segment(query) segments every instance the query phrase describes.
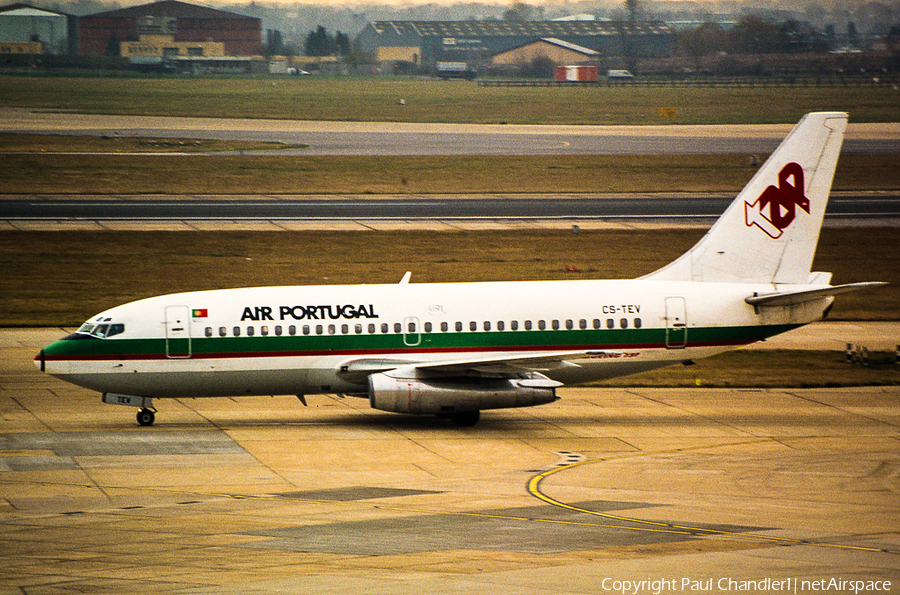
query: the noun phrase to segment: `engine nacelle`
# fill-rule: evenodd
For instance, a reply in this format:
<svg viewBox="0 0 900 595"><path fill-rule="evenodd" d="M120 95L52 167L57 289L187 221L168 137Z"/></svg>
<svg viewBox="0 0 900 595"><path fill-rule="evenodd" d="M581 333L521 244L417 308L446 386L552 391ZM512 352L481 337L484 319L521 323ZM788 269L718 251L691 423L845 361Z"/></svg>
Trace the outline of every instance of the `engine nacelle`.
<svg viewBox="0 0 900 595"><path fill-rule="evenodd" d="M532 374L527 378L396 378L385 373L371 374L368 379L370 404L372 408L385 411L418 414L449 414L494 409L533 406L549 403L558 400L554 390L562 384L539 374Z"/></svg>

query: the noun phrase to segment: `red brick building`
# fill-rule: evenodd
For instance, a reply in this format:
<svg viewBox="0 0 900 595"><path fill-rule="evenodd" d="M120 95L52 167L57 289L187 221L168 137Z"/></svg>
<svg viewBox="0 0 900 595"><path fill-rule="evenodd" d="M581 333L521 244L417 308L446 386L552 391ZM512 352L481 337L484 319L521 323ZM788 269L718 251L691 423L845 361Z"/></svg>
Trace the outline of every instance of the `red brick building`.
<svg viewBox="0 0 900 595"><path fill-rule="evenodd" d="M171 36L174 42L200 42L215 41L224 43L226 56L250 56L260 54L262 43L262 26L261 19L172 0L163 1L86 16L79 19L78 48L81 55L105 55L120 42L129 40L136 41L140 36L155 35Z"/></svg>

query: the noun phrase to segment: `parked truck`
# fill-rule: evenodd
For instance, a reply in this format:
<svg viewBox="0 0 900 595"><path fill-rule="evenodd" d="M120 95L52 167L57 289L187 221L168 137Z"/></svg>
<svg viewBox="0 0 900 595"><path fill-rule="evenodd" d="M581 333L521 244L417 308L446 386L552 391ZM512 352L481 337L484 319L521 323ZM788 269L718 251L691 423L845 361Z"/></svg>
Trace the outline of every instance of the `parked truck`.
<svg viewBox="0 0 900 595"><path fill-rule="evenodd" d="M436 67L436 73L439 78L444 79L452 79L450 78L472 80L476 78L476 72L474 67L470 66L465 62L437 62Z"/></svg>

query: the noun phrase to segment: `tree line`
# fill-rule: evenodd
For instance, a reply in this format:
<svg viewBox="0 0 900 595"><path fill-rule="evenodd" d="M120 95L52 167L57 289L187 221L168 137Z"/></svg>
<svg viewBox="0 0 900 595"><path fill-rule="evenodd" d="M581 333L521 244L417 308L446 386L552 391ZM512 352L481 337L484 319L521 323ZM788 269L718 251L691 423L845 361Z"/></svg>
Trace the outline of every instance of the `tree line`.
<svg viewBox="0 0 900 595"><path fill-rule="evenodd" d="M309 32L305 37L302 53L307 56L323 57L328 56L347 56L351 50L351 42L348 34L337 31L333 34L329 33L324 26L319 25L315 30ZM291 56L301 54L301 50L296 44L285 43L281 31L269 28L266 33L266 41L263 53L268 56L281 55Z"/></svg>
<svg viewBox="0 0 900 595"><path fill-rule="evenodd" d="M693 29L681 32L675 37L675 53L697 57L719 54L771 54L816 53L826 52L840 45L855 46L860 40L854 23L848 23L846 32L838 32L833 25L827 25L822 31L807 23L791 19L780 22L769 20L759 16L749 15L742 18L731 28L727 30L717 23L707 22Z"/></svg>

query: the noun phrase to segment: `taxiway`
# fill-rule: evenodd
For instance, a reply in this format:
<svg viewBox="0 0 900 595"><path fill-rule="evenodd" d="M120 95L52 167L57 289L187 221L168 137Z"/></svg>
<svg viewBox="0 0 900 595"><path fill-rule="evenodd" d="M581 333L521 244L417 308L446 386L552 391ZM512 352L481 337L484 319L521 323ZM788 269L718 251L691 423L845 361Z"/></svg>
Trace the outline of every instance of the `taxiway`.
<svg viewBox="0 0 900 595"><path fill-rule="evenodd" d="M102 405L98 395L39 374L30 360L39 347L62 334L60 328L0 331L0 593L85 592L154 593L534 593L583 594L612 593L615 582L674 579L678 586L660 592L682 592L683 579L891 581L890 593L900 592L900 391L897 387L797 390L565 389L559 402L542 407L491 412L475 428L459 429L434 418L402 416L370 410L365 400L312 396L306 409L291 397L161 401L157 426L138 428L130 409Z"/></svg>
<svg viewBox="0 0 900 595"><path fill-rule="evenodd" d="M17 108L0 108L0 132L14 133L258 141L279 142L291 145L307 145L301 149L279 149L276 154L331 155L419 155L666 154L764 153L774 150L794 124L758 125L658 125L636 126L486 125L430 123L426 124L168 117L79 114ZM850 122L842 149L843 153L900 153L900 123L856 123Z"/></svg>

